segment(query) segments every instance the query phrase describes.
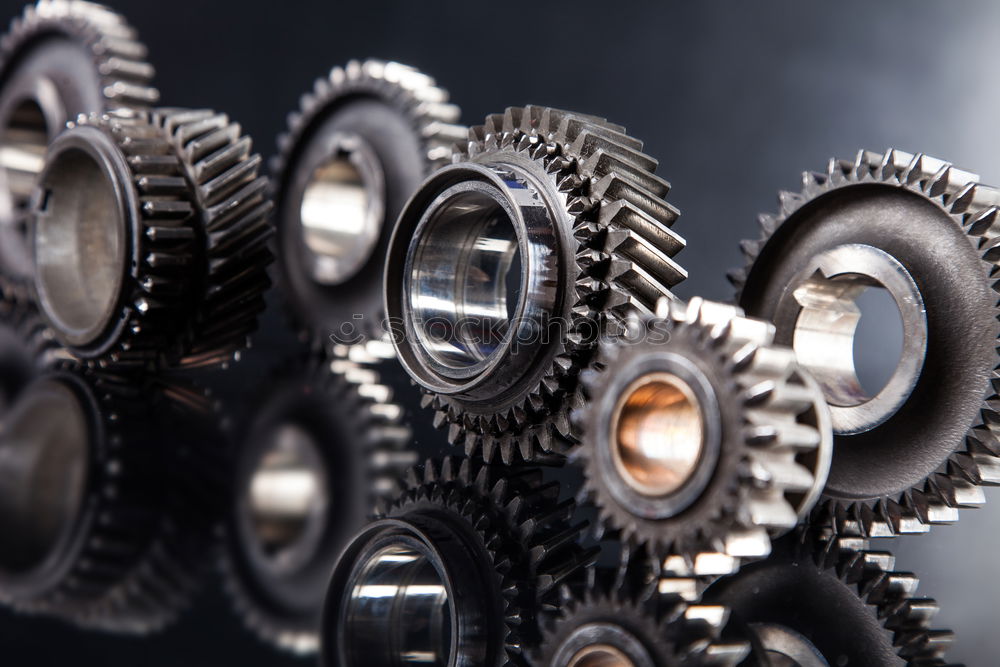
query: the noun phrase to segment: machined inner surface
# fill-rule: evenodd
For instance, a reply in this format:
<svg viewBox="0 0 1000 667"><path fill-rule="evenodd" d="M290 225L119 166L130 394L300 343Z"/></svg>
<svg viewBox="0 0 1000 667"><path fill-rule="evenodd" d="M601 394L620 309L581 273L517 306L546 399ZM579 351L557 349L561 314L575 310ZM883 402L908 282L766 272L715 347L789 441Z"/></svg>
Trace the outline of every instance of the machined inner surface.
<svg viewBox="0 0 1000 667"><path fill-rule="evenodd" d="M926 352L927 326L922 297L912 277L900 263L883 251L867 245L844 245L821 254L792 291L793 299L778 313L777 324L793 326L792 343L800 363L808 369L820 384L830 406L835 430L839 433L854 433L870 430L890 417L907 398L918 380ZM879 320L882 326L876 337L862 341L859 336L862 313L859 303L874 301L873 297L881 297L881 307L869 308L864 320ZM894 338L902 342L894 349L886 344ZM858 369L858 359L867 361L866 368Z"/></svg>
<svg viewBox="0 0 1000 667"><path fill-rule="evenodd" d="M116 310L124 277L127 271L125 214L109 171L97 156L70 144L52 156L42 177L42 198L36 218L35 243L35 258L37 269L37 287L42 306L54 327L66 338L76 344L90 343L104 330Z"/></svg>
<svg viewBox="0 0 1000 667"><path fill-rule="evenodd" d="M607 644L595 644L597 645L586 646L577 651L570 659L566 667L636 667L634 662L623 652L614 646Z"/></svg>
<svg viewBox="0 0 1000 667"><path fill-rule="evenodd" d="M699 401L691 387L677 376L669 373L653 373L636 379L619 397L611 422L611 443L613 460L619 474L630 487L643 495L656 497L668 495L678 490L689 480L697 467L704 447L704 419Z"/></svg>
<svg viewBox="0 0 1000 667"><path fill-rule="evenodd" d="M374 151L355 135L334 135L330 158L314 169L304 189L299 211L304 255L309 275L315 282L325 285L339 284L353 277L367 262L378 243L384 222L385 208L385 191L384 176Z"/></svg>
<svg viewBox="0 0 1000 667"><path fill-rule="evenodd" d="M5 172L6 184L10 194L12 204L16 207L23 207L29 199L35 186L37 177L43 168L48 143L49 131L42 108L36 100L28 97L13 105L0 135L0 168Z"/></svg>
<svg viewBox="0 0 1000 667"><path fill-rule="evenodd" d="M457 192L442 201L434 211L415 242L409 279L409 299L413 309L412 316L420 344L431 358L445 367L463 369L474 367L495 354L507 338L510 322L516 317L520 307L524 280L516 226L507 209L501 202L502 193L494 189Z"/></svg>
<svg viewBox="0 0 1000 667"><path fill-rule="evenodd" d="M774 667L830 667L828 662L819 651L807 638L791 629L778 624L757 623L750 626L768 659L768 664Z"/></svg>
<svg viewBox="0 0 1000 667"><path fill-rule="evenodd" d="M279 571L295 570L308 562L316 552L323 537L331 510L328 478L316 442L310 433L296 424L282 424L273 430L244 491L254 536L260 551L272 567Z"/></svg>
<svg viewBox="0 0 1000 667"><path fill-rule="evenodd" d="M350 591L343 635L347 642L351 665L371 667L397 667L401 665L422 665L446 667L451 659L454 609L444 582L444 575L422 551L406 545L394 545L381 548L357 566L353 585Z"/></svg>
<svg viewBox="0 0 1000 667"><path fill-rule="evenodd" d="M74 526L82 509L89 462L90 432L87 416L76 394L64 383L51 379L43 379L29 386L0 425L0 532L4 537L0 542L0 569L10 574L23 573L39 567L53 555Z"/></svg>

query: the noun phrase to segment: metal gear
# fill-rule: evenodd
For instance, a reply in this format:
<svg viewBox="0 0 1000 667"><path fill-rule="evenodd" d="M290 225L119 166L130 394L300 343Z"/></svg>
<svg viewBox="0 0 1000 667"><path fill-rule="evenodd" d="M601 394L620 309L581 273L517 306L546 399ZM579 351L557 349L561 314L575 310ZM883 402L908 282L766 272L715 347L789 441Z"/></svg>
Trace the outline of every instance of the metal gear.
<svg viewBox="0 0 1000 667"><path fill-rule="evenodd" d="M5 413L13 406L17 398L33 379L56 363L60 353L52 338L51 332L46 326L32 305L21 302L15 303L0 300L0 414Z"/></svg>
<svg viewBox="0 0 1000 667"><path fill-rule="evenodd" d="M585 525L569 523L575 504L570 500L559 502L559 483L543 483L540 469L510 469L461 458L447 458L439 462L430 461L408 473L399 496L380 511L377 520L360 533L342 555L330 583L323 623L323 653L325 665L397 665L397 652L418 651L452 663L491 666L527 664L527 653L541 641L538 613L557 600L560 583L592 562L597 549L585 550L576 541ZM417 594L431 607L412 610L421 621L406 638L395 634L413 619L399 617L409 613L405 604L388 609L371 603L358 591L370 582L381 589L395 586L395 599L404 601ZM419 585L419 592L408 590L412 582ZM439 595L427 595L432 585ZM389 640L405 640L402 646Z"/></svg>
<svg viewBox="0 0 1000 667"><path fill-rule="evenodd" d="M220 493L213 481L218 469L210 451L216 441L190 430L179 401L202 395L179 385L166 386L160 381L141 383L108 374L98 374L71 364L60 364L31 383L4 421L0 442L4 493L0 499L0 522L7 537L0 558L0 600L20 612L51 615L85 627L139 635L158 630L176 618L192 597L204 572L204 551L211 549L218 527ZM51 488L62 490L57 502L52 502Z"/></svg>
<svg viewBox="0 0 1000 667"><path fill-rule="evenodd" d="M381 383L374 369L361 367L346 359L311 354L276 373L265 394L252 403L252 409L239 420L240 427L236 436L235 475L222 561L224 585L245 625L264 641L287 651L303 654L316 652L325 587L334 561L350 537L370 518L380 497L395 490L395 479L417 460L415 453L407 449L411 435L401 419L402 408L394 403L391 390ZM282 487L282 479L296 483Z"/></svg>
<svg viewBox="0 0 1000 667"><path fill-rule="evenodd" d="M865 538L824 535L802 529L778 541L770 558L747 565L736 574L719 580L705 592L705 603L728 606L732 616L726 634L749 639L753 648L754 664L769 665L780 659L805 666L845 664L871 666L903 664L913 667L945 666L945 653L952 641L952 632L930 629L931 620L939 608L934 600L914 596L919 581L910 573L893 571L894 557L887 552L871 551Z"/></svg>
<svg viewBox="0 0 1000 667"><path fill-rule="evenodd" d="M49 142L78 114L98 113L116 108L142 108L157 102L159 93L150 85L155 70L145 61L146 49L137 39L135 30L118 14L98 4L76 0L41 0L35 5L28 5L0 40L0 144L8 158L0 161L0 288L21 301L29 297L33 270L26 229L26 209Z"/></svg>
<svg viewBox="0 0 1000 667"><path fill-rule="evenodd" d="M576 376L593 354L600 333L621 327L630 312L649 312L686 274L671 258L685 243L669 228L679 213L663 199L670 185L652 173L657 162L641 152L641 143L603 119L529 105L487 117L485 124L470 129L467 147L453 157L454 164L435 173L413 197L398 221L388 252L385 281L387 314L391 323L404 323L393 330L393 341L405 369L427 392L424 403L436 412L435 422L448 431L449 442L463 444L467 453L487 459L538 461L562 454L576 441L568 413L583 404ZM451 335L444 353L420 341L435 334L429 326L444 319L446 332L468 335L469 340ZM516 260L520 259L520 289L507 283ZM485 311L490 318L464 331L464 321ZM444 274L455 273L455 284L438 275L436 261ZM481 240L469 230L474 213ZM460 272L477 277L463 286ZM517 305L507 303L507 293L517 294ZM497 259L486 256L507 248ZM450 297L435 292L458 290Z"/></svg>
<svg viewBox="0 0 1000 667"><path fill-rule="evenodd" d="M42 311L61 343L88 365L121 369L189 368L227 364L238 357L264 306L263 294L269 285L266 269L271 257L267 244L271 232L266 178L257 175L261 157L251 153L251 141L225 115L206 110L163 109L150 112L122 110L80 118L51 144L46 166L40 177L42 194L36 209L36 290ZM91 208L101 207L101 216L82 219L78 200L85 195Z"/></svg>
<svg viewBox="0 0 1000 667"><path fill-rule="evenodd" d="M645 554L627 557L621 568L611 569L590 568L578 580L563 586L560 606L547 618L541 646L532 653L531 666L536 667L599 667L603 665L630 667L679 667L691 665L725 667L739 664L749 653L748 643L741 641L720 641L720 633L728 618L728 610L721 606L690 603L674 593L658 591L655 567Z"/></svg>
<svg viewBox="0 0 1000 667"><path fill-rule="evenodd" d="M777 342L795 347L801 364L815 373L831 405L836 447L818 518L832 521L840 532L869 536L924 532L932 524L956 521L958 508L979 506L985 501L981 485L1000 483L1000 442L995 438L998 316L996 291L998 190L977 183L978 177L934 158L891 150L883 154L861 151L853 162L832 160L825 174L804 173L802 194L781 193L779 214L761 216L762 238L742 243L748 267L732 274L740 305L750 314L775 321ZM852 344L859 313L853 299L868 286L883 287L896 302L903 328L903 350L892 378L874 397L867 394L855 375ZM939 271L942 254L949 257L949 272Z"/></svg>
<svg viewBox="0 0 1000 667"><path fill-rule="evenodd" d="M278 138L279 153L272 161L271 172L274 176L278 254L281 284L297 328L304 334L319 338L325 345L346 326L377 338L383 329L382 278L386 247L395 221L409 197L429 173L449 161L453 145L465 139L468 130L458 124L459 108L448 102L448 95L431 77L400 63L367 60L333 68L328 76L316 80L312 91L303 96L299 110L289 115L288 130Z"/></svg>
<svg viewBox="0 0 1000 667"><path fill-rule="evenodd" d="M673 554L695 558L703 552L723 554L731 559L767 556L771 538L789 531L811 510L825 482L832 448L829 414L819 385L797 364L793 350L773 344L774 325L744 316L739 308L695 298L688 302L661 300L655 317L634 320L625 338L603 342L594 364L581 377L588 400L586 407L573 414L583 431L582 444L572 452L584 472L583 493L597 505L602 525L626 541L648 545L661 559ZM649 455L652 443L667 457Z"/></svg>

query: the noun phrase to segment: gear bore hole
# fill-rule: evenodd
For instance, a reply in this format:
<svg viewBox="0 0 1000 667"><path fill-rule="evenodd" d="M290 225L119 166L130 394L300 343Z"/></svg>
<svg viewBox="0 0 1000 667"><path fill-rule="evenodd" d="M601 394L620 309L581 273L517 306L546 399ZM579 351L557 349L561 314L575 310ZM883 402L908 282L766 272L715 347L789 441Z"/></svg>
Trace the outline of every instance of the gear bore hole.
<svg viewBox="0 0 1000 667"><path fill-rule="evenodd" d="M635 663L623 652L614 646L602 644L583 647L571 657L566 667L635 667Z"/></svg>

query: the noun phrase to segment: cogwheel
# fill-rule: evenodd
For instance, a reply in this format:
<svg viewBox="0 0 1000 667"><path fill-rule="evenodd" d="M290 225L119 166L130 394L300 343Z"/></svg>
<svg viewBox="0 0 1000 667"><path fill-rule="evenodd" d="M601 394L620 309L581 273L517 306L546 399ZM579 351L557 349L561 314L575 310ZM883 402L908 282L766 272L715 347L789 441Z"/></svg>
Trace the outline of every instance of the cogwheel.
<svg viewBox="0 0 1000 667"><path fill-rule="evenodd" d="M669 229L679 213L663 199L670 185L652 173L657 162L641 152L641 143L603 119L529 105L487 117L485 125L470 128L468 146L422 185L401 216L389 246L385 282L387 315L393 326L393 342L408 373L428 392L424 403L436 411L436 424L447 429L449 440L486 459L538 461L563 454L577 439L567 415L583 403L576 376L588 364L601 332L620 329L631 312L648 312L687 274L670 258L683 247L683 240ZM520 288L509 285L520 264Z"/></svg>
<svg viewBox="0 0 1000 667"><path fill-rule="evenodd" d="M22 302L8 302L0 300L0 415L11 408L22 391L36 377L55 364L60 355L60 351L54 342L51 333L31 304Z"/></svg>
<svg viewBox="0 0 1000 667"><path fill-rule="evenodd" d="M411 435L401 419L401 410L375 371L345 359L311 354L276 373L267 392L239 422L242 426L236 437L235 482L230 502L222 567L225 586L246 626L260 638L284 650L302 654L316 652L324 591L332 564L350 537L370 518L379 497L395 490L395 479L417 459L407 448ZM298 479L301 493L282 491L281 480Z"/></svg>
<svg viewBox="0 0 1000 667"><path fill-rule="evenodd" d="M977 177L934 158L891 150L883 154L861 151L854 162L833 160L825 174L804 174L802 194L781 193L781 213L761 217L762 239L742 243L748 267L731 275L746 313L776 322L778 343L793 345L801 364L814 373L830 404L835 444L830 474L816 518L832 521L841 533L870 536L925 532L931 524L956 521L959 509L983 504L982 485L1000 483L1000 442L994 432L997 372L998 302L996 292L998 190L977 183ZM890 380L878 392L866 392L856 376L852 349L859 311L854 301L866 287L882 287L895 301L903 327L903 350ZM940 257L948 256L949 271L940 271Z"/></svg>
<svg viewBox="0 0 1000 667"><path fill-rule="evenodd" d="M392 664L401 654L419 651L449 664L527 665L527 652L541 642L538 613L556 601L560 584L593 561L597 550L584 550L576 542L585 525L569 523L575 504L570 500L559 502L559 483L543 483L539 469L510 469L457 458L447 458L440 462L429 462L408 472L399 496L380 511L377 519L355 538L339 560L328 590L322 635L325 665ZM394 587L397 594L425 606L413 612L426 620L402 635L399 629L408 627L405 604L388 610L370 605L362 590L377 580L379 589ZM418 576L419 591L409 591Z"/></svg>
<svg viewBox="0 0 1000 667"><path fill-rule="evenodd" d="M460 111L431 77L400 63L367 60L333 68L327 77L316 80L313 91L303 96L299 111L289 115L288 131L278 138L279 151L270 168L274 175L278 252L281 283L297 329L326 343L346 326L376 338L383 328L382 278L385 254L392 227L408 198L431 171L449 161L453 146L466 138L467 129L456 124ZM331 232L330 220L338 222L338 230Z"/></svg>
<svg viewBox="0 0 1000 667"><path fill-rule="evenodd" d="M159 629L175 616L193 593L199 553L202 558L216 529L210 520L212 505L204 499L211 494L211 461L204 448L211 442L191 441L170 403L185 389L156 383L137 383L109 374L98 374L64 362L36 379L23 393L4 421L0 441L4 493L0 499L0 523L8 538L0 556L0 600L21 612L53 615L82 625L120 632L143 633ZM64 490L57 504L47 499L52 488Z"/></svg>
<svg viewBox="0 0 1000 667"><path fill-rule="evenodd" d="M749 645L742 641L720 641L719 635L728 618L728 610L721 606L690 603L672 592L662 592L658 589L655 563L644 553L627 556L621 568L609 569L591 568L561 588L562 601L557 611L548 613L541 646L532 652L531 665L537 667L620 665L651 667L669 667L697 666L730 667L740 663L749 653Z"/></svg>
<svg viewBox="0 0 1000 667"><path fill-rule="evenodd" d="M101 5L74 0L40 0L36 5L28 5L21 16L13 20L7 33L0 40L0 144L8 158L0 161L0 287L13 298L27 300L34 271L27 239L27 222L25 214L49 142L78 114L97 113L120 107L143 108L158 101L158 92L150 84L155 71L146 61L146 48L138 42L135 30L121 16Z"/></svg>
<svg viewBox="0 0 1000 667"><path fill-rule="evenodd" d="M223 365L238 357L263 307L263 292L269 285L265 269L271 257L266 246L271 230L267 220L266 178L257 176L260 158L250 154L251 141L226 116L212 112L165 109L152 112L122 110L80 118L52 143L40 181L43 193L35 213L38 231L36 291L42 312L58 339L76 356L91 366L121 369ZM84 196L105 214L102 226L88 225L77 202ZM78 226L85 231L79 235L68 233Z"/></svg>
<svg viewBox="0 0 1000 667"><path fill-rule="evenodd" d="M763 665L780 658L793 664L861 665L876 664L903 664L913 667L946 666L945 654L954 637L950 631L929 629L939 605L932 599L914 597L919 580L910 573L894 571L895 559L890 553L870 550L867 539L823 534L814 530L799 530L776 542L770 558L747 565L736 574L716 581L704 594L705 603L728 606L732 616L724 635L750 639L756 661Z"/></svg>
<svg viewBox="0 0 1000 667"><path fill-rule="evenodd" d="M693 298L688 304L662 299L656 316L633 321L626 338L604 342L591 368L581 374L588 405L572 415L583 429L582 444L573 451L584 472L583 493L595 502L605 528L636 544L647 544L661 559L671 554L696 558L704 552L718 554L720 563L743 557L765 557L770 550L770 537L785 533L810 511L826 479L832 448L829 414L819 385L797 365L793 350L773 344L774 327L770 323L745 317L737 307ZM656 442L669 457L649 456L641 445Z"/></svg>

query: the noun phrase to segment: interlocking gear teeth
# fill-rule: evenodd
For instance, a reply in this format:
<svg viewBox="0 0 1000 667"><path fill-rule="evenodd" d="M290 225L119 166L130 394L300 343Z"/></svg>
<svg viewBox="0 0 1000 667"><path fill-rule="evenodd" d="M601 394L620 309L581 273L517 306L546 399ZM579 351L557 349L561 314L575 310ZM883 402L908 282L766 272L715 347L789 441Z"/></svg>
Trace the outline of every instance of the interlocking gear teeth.
<svg viewBox="0 0 1000 667"><path fill-rule="evenodd" d="M779 213L760 215L761 237L740 244L747 263L743 268L730 272L729 277L735 288L738 302L746 306L748 279L761 261L761 255L791 217L801 213L819 197L853 187L878 184L898 188L921 196L947 214L966 235L971 246L983 262L983 279L994 292L999 291L995 276L1000 256L996 251L1000 230L997 224L1000 201L1000 190L978 183L978 176L933 157L890 149L883 154L861 150L853 161L832 159L824 173L803 173L801 193L779 193ZM955 449L926 479L902 493L855 501L826 498L816 510L815 521L830 523L843 534L874 537L927 532L930 525L955 522L960 508L980 507L986 500L980 487L999 483L1000 444L993 425L1000 423L996 408L1000 361L994 358L985 383L978 413L967 427L966 437L955 441ZM996 309L1000 304L995 300L989 305Z"/></svg>
<svg viewBox="0 0 1000 667"><path fill-rule="evenodd" d="M381 235L387 240L399 211L412 192L402 190L417 187L424 177L450 160L454 146L467 138L467 127L458 124L461 110L449 101L449 94L431 77L409 66L394 62L370 59L332 68L329 74L316 80L312 90L301 97L299 109L288 115L287 130L278 137L278 153L268 164L273 177L282 288L290 302L290 315L301 336L317 338L321 344L328 344L327 337L344 323L360 326L365 335L377 338L382 332L383 309L381 288L385 241L377 243L372 256L357 272L357 277L313 294L298 295L295 272L302 270L284 258L289 243L281 226L288 224L285 209L305 151L322 138L323 124L334 118L354 101L377 101L398 116L409 130L418 149L419 172L395 178L385 184L388 190L382 193L385 206ZM405 170L411 156L386 154L376 149L376 157L382 161L398 161L392 167ZM364 131L359 128L348 128L365 140ZM396 145L393 150L406 151L406 146ZM356 314L363 317L356 323L353 318ZM324 318L321 306L330 313ZM302 242L294 238L296 248Z"/></svg>
<svg viewBox="0 0 1000 667"><path fill-rule="evenodd" d="M540 469L493 466L465 458L449 457L438 461L430 460L420 467L411 468L400 482L399 496L379 509L378 517L405 518L409 513L446 512L457 517L474 532L495 576L503 601L504 636L502 655L496 657L496 666L523 667L528 664L528 653L539 645L541 638L539 611L557 604L561 585L590 565L596 556L596 549L583 549L577 543L586 523L571 524L575 504L570 500L559 502L559 483L544 483Z"/></svg>
<svg viewBox="0 0 1000 667"><path fill-rule="evenodd" d="M641 152L642 142L623 133L625 129L600 118L529 105L489 116L483 125L470 128L467 144L451 158L454 163L502 161L506 155L516 154L541 163L573 225L571 231L578 245L566 296L567 332L543 374L522 391L521 399L502 411L475 410L451 397L438 394L430 400L436 423L447 430L450 443L464 446L467 455L510 463L517 460L541 462L561 458L578 440L569 418L570 411L583 405L577 375L594 353L598 330L623 330L630 313L651 313L660 297L674 298L669 289L685 278L687 273L671 259L684 245L684 240L670 229L679 212L664 200L670 185L653 174L657 161Z"/></svg>
<svg viewBox="0 0 1000 667"><path fill-rule="evenodd" d="M664 592L657 587L658 568L644 551L624 555L621 567L611 570L591 568L560 587L560 606L546 614L541 645L531 653L531 666L536 667L562 667L585 646L610 646L624 653L636 664L646 664L627 639L638 640L652 667L670 667L684 665L710 665L714 667L734 667L748 655L750 648L745 641L724 641L719 636L728 619L728 611L725 607L688 601L673 591ZM592 634L575 641L574 634L586 626Z"/></svg>
<svg viewBox="0 0 1000 667"><path fill-rule="evenodd" d="M739 308L696 298L687 303L662 300L654 317L633 320L625 339L605 341L591 367L580 376L589 402L572 416L583 432L582 442L570 457L580 462L585 477L581 493L597 505L602 528L630 543L649 546L661 559L679 555L689 560L669 567L676 578L720 573L708 561L723 563L723 574L738 566L740 559L767 556L771 537L789 531L811 508L826 479L832 446L828 412L819 386L798 365L791 349L773 344L774 325L744 316ZM633 383L655 371L672 372L663 362L669 355L694 365L711 386L711 394L700 399L713 408L702 406L706 420L715 420L719 427L717 462L703 483L705 489L683 509L670 512L659 519L638 510L638 502L624 502L630 486L613 465L611 424L617 403Z"/></svg>
<svg viewBox="0 0 1000 667"><path fill-rule="evenodd" d="M933 599L916 597L917 579L912 573L894 571L895 559L891 553L871 550L867 538L830 535L824 531L801 528L777 542L771 556L713 584L705 593L705 603L730 606L732 618L724 636L744 637L755 634L747 625L760 623L784 626L808 638L832 665L836 659L853 660L889 651L911 667L942 667L948 664L945 655L953 640L953 632L930 628L939 606ZM858 624L878 626L884 639L871 646L871 632L859 631ZM803 611L807 606L818 610L831 609L826 619ZM833 594L836 583L843 587L844 598ZM811 591L810 586L822 586Z"/></svg>
<svg viewBox="0 0 1000 667"><path fill-rule="evenodd" d="M301 570L315 569L315 585L310 593L315 598L302 605L290 605L270 595L261 580L272 576L255 566L237 527L238 510L231 510L226 531L226 545L220 563L225 590L246 627L262 640L278 648L297 654L316 653L323 591L332 565L349 535L371 517L377 502L396 492L398 477L417 461L410 447L410 430L402 420L402 408L394 401L392 389L383 384L375 367L376 359L384 357L386 342L370 341L333 351L312 350L303 358L292 361L275 373L266 392L238 422L243 425L235 436L237 460L250 456L248 439L286 421L295 422L294 411L308 403L315 415L323 415L330 425L325 435L321 433L316 445L330 451L323 460L334 476L330 486L354 489L355 498L342 499L337 515L327 517L329 542ZM338 540L331 532L339 527L345 532ZM242 491L235 488L233 499Z"/></svg>
<svg viewBox="0 0 1000 667"><path fill-rule="evenodd" d="M176 422L179 397L198 391L156 380L140 384L119 376L89 371L71 363L61 363L38 380L68 387L78 399L90 423L87 447L88 479L73 530L81 538L63 543L50 557L57 568L26 575L3 573L0 599L19 612L55 616L86 627L137 634L156 631L174 619L193 596L203 572L204 553L211 548L217 529L219 493L211 481L219 473L209 450L212 441L202 441ZM166 409L176 420L160 421Z"/></svg>
<svg viewBox="0 0 1000 667"><path fill-rule="evenodd" d="M54 34L71 39L89 53L93 69L99 78L101 107L94 109L67 109L59 113L97 112L124 107L142 109L157 102L160 94L151 84L155 70L146 60L146 47L138 41L136 32L121 15L102 5L78 0L39 0L36 5L26 5L21 16L13 19L8 30L0 39L0 80L8 80L23 55L39 40ZM20 301L31 300L30 276L19 276L3 270L0 274L0 288L11 297ZM28 200L11 201L16 218L23 218ZM27 224L22 220L13 220L14 225Z"/></svg>

